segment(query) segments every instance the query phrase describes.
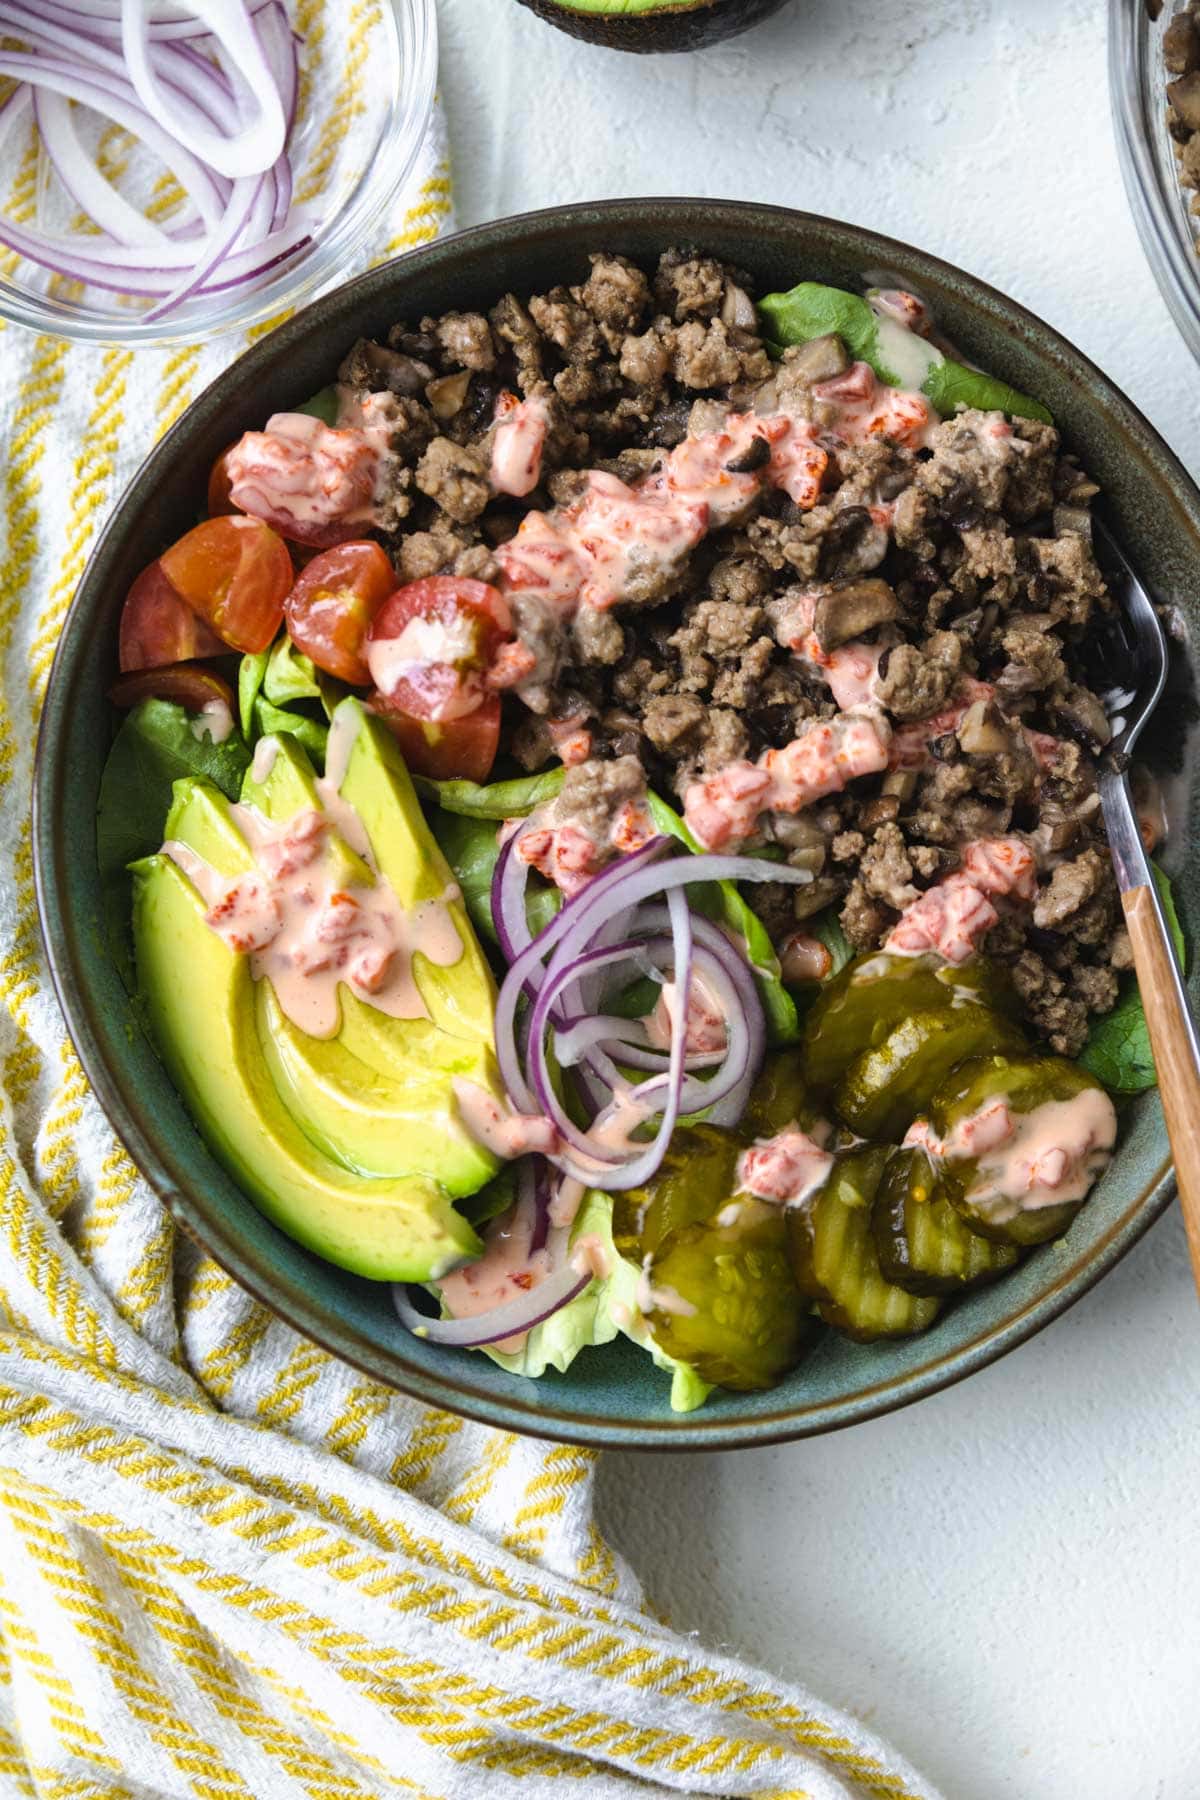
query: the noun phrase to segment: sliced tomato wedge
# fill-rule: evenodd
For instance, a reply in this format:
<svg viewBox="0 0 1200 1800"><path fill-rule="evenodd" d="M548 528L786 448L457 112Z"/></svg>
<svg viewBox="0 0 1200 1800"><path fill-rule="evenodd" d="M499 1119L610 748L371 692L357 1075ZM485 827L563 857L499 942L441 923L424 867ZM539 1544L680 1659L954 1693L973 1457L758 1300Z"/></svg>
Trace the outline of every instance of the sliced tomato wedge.
<svg viewBox="0 0 1200 1800"><path fill-rule="evenodd" d="M258 519L238 515L207 520L187 533L159 558L165 576L185 601L227 644L246 654L266 650L278 631L283 615L283 604L292 586L294 572L288 549L278 534Z"/></svg>
<svg viewBox="0 0 1200 1800"><path fill-rule="evenodd" d="M239 510L233 503L231 497L231 477L228 465L228 456L234 445L230 444L221 454L211 467L207 490L207 510L210 518L235 514Z"/></svg>
<svg viewBox="0 0 1200 1800"><path fill-rule="evenodd" d="M213 670L192 662L177 665L142 669L122 676L108 689L108 699L120 708L130 708L146 699L157 698L176 702L189 711L198 712L210 703L221 702L229 708L232 716L235 711L235 697L229 684Z"/></svg>
<svg viewBox="0 0 1200 1800"><path fill-rule="evenodd" d="M227 647L187 603L164 574L158 560L142 571L130 589L122 610L119 629L119 664L122 672L141 670L221 654Z"/></svg>
<svg viewBox="0 0 1200 1800"><path fill-rule="evenodd" d="M396 574L391 562L378 542L365 540L341 545L320 552L302 569L285 604L285 615L291 640L320 668L351 685L368 686L372 678L365 656L367 631L379 609L396 588Z"/></svg>
<svg viewBox="0 0 1200 1800"><path fill-rule="evenodd" d="M502 595L490 584L467 578L436 576L411 583L393 593L376 613L368 633L366 657L372 679L391 707L416 719L445 722L476 710L484 696L483 676L503 643L512 637L511 613Z"/></svg>
<svg viewBox="0 0 1200 1800"><path fill-rule="evenodd" d="M502 705L497 695L487 694L473 711L441 722L418 718L392 707L377 691L367 702L396 737L410 771L438 780L463 779L481 783L488 779L498 749Z"/></svg>

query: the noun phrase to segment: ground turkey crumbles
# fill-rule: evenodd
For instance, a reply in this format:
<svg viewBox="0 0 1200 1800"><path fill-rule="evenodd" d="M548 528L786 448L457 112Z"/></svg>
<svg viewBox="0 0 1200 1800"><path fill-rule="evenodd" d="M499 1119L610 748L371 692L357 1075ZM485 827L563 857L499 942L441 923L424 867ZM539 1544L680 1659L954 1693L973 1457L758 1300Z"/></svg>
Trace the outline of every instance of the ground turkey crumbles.
<svg viewBox="0 0 1200 1800"><path fill-rule="evenodd" d="M504 697L504 746L529 772L564 761L571 780L529 856L550 873L576 794L598 857L638 842L642 780L673 801L709 849L769 846L814 877L805 888L768 884L749 895L778 942L831 906L856 950L884 945L980 948L1008 962L1033 1030L1064 1056L1081 1049L1090 1012L1110 1009L1129 954L1101 824L1093 761L1109 734L1102 706L1081 679L1078 650L1096 611L1110 605L1090 544L1087 507L1097 490L1045 423L969 411L939 423L917 397L881 387L834 336L789 349L774 363L759 338L750 280L706 256L671 249L650 274L618 256L597 253L580 285L395 325L385 344L358 343L340 369L342 418L390 430L381 513L394 527L383 535L403 581L445 572L496 583L507 596L516 630L491 675ZM575 877L589 852L574 843Z"/></svg>

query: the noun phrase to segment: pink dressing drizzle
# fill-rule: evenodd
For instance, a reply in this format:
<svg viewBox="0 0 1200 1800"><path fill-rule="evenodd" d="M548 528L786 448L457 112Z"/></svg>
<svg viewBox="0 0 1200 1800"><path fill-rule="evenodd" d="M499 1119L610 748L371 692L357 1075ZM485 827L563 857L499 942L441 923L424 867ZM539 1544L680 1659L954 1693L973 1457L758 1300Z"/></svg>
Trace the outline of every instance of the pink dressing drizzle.
<svg viewBox="0 0 1200 1800"><path fill-rule="evenodd" d="M507 389L497 399L489 480L496 492L521 498L530 493L540 478L541 459L549 421L549 409L546 401L537 395L521 400Z"/></svg>
<svg viewBox="0 0 1200 1800"><path fill-rule="evenodd" d="M1032 853L1020 838L979 839L964 848L960 868L926 891L903 913L882 947L900 955L920 955L933 950L950 963L961 964L973 954L984 935L999 921L1000 913L993 899L1000 898L1028 903L1034 896L1037 867Z"/></svg>
<svg viewBox="0 0 1200 1800"><path fill-rule="evenodd" d="M377 873L371 885L345 881L345 865L329 841L334 829L375 870L363 821L338 791L360 720L352 713L336 715L329 737L326 774L316 784L323 811L307 810L284 822L272 822L251 805L233 804L229 810L251 853L255 868L230 880L186 845L170 839L161 848L186 874L207 905L206 922L236 952L249 954L253 979L269 978L283 1013L304 1032L319 1039L335 1036L340 1024L339 985L344 982L358 998L391 1016L408 1019L429 1017L414 974L414 957L419 954L438 967L454 966L464 948L447 902L458 898L457 888L406 911L390 883ZM258 778L261 742L253 766Z"/></svg>
<svg viewBox="0 0 1200 1800"><path fill-rule="evenodd" d="M797 813L818 800L843 789L850 780L886 769L892 730L881 712L868 710L844 713L806 728L789 746L764 752L756 763L739 761L688 787L684 798L685 822L705 849L718 850L754 837L760 815L770 811Z"/></svg>
<svg viewBox="0 0 1200 1800"><path fill-rule="evenodd" d="M335 429L305 413L276 413L269 418L264 432L246 432L227 454L226 462L233 505L283 529L298 527L306 538L333 533L332 541L378 523L377 506L393 456L390 447L392 428L383 420Z"/></svg>
<svg viewBox="0 0 1200 1800"><path fill-rule="evenodd" d="M793 1126L764 1142L750 1146L739 1158L737 1168L738 1191L750 1193L760 1199L790 1205L800 1205L825 1185L834 1161L834 1157L805 1132Z"/></svg>
<svg viewBox="0 0 1200 1800"><path fill-rule="evenodd" d="M1086 1087L1067 1101L1048 1101L1026 1113L1013 1112L1002 1096L988 1101L976 1113L957 1122L945 1139L938 1139L925 1120L917 1121L904 1141L948 1161L975 1160L976 1172L968 1196L971 1206L997 1223L1006 1223L1023 1212L1082 1201L1109 1161L1118 1126L1112 1101L1101 1088Z"/></svg>

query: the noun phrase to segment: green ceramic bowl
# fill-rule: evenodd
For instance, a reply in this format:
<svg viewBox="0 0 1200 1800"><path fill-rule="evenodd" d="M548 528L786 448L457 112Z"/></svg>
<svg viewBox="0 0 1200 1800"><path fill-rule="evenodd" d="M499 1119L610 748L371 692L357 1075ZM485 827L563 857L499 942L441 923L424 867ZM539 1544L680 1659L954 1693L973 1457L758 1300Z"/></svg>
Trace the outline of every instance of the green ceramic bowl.
<svg viewBox="0 0 1200 1800"><path fill-rule="evenodd" d="M941 328L972 359L1044 400L1106 493L1112 521L1152 588L1196 619L1200 539L1200 494L1150 425L1095 367L1046 325L980 282L929 256L852 226L769 206L704 201L638 200L563 208L485 225L402 257L315 303L254 347L200 396L152 453L115 511L95 550L64 627L41 725L35 792L35 854L43 928L58 993L83 1066L129 1152L177 1218L249 1291L293 1325L364 1371L427 1402L504 1427L591 1445L698 1449L758 1445L848 1425L936 1392L1020 1344L1090 1288L1141 1235L1171 1199L1167 1143L1156 1095L1128 1108L1116 1160L1065 1239L1034 1254L1014 1275L955 1304L926 1336L905 1342L859 1347L832 1333L786 1383L766 1394L717 1393L697 1414L671 1415L665 1379L627 1343L583 1354L568 1374L531 1382L506 1374L483 1357L417 1343L395 1320L387 1291L315 1259L264 1220L207 1152L136 1021L103 945L93 823L101 763L114 723L103 693L114 676L118 611L134 575L193 520L211 462L232 437L321 388L354 338L451 307L485 307L509 286L524 294L583 277L587 251L605 246L650 264L665 245L691 242L754 273L761 292L808 277L857 288L865 278L916 288L932 303ZM1193 851L1182 885L1185 905L1198 891L1200 852Z"/></svg>

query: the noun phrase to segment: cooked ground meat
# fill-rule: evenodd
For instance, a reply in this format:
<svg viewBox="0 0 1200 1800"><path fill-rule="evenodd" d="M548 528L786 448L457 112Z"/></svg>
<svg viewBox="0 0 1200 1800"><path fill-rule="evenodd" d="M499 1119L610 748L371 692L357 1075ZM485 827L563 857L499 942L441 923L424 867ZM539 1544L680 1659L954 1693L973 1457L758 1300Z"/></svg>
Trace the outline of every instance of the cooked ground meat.
<svg viewBox="0 0 1200 1800"><path fill-rule="evenodd" d="M403 581L448 571L507 584L518 637L533 665L505 699L504 749L530 770L557 760L556 722L585 720L592 754L567 772L562 815L605 820L646 781L680 803L691 784L790 744L805 727L866 705L892 733L892 766L799 813L765 813L758 836L815 877L807 888L759 887L752 902L777 936L831 905L855 949L874 949L927 887L955 871L968 842L1017 832L1034 852L1040 874L1033 904L1006 908L983 947L1010 964L1032 1028L1056 1049L1077 1050L1091 1013L1109 1008L1130 958L1104 842L1093 763L1108 727L1077 658L1093 613L1111 605L1081 517L1097 490L1046 424L968 410L931 427L918 449L875 431L854 442L832 433L839 405L820 384L854 378L848 349L834 336L791 348L772 364L757 333L748 278L686 247L646 271L620 255L593 253L584 279L532 296L505 295L485 314L454 311L355 345L339 371L349 406L370 402L388 424L395 460L393 516L407 526L388 540ZM597 481L661 484L667 453L748 413L777 413L812 424L827 447L814 492L764 479L721 491L722 512L689 538L648 547L629 526L616 602L580 605L566 620L551 598L507 582L506 547L529 510L584 509ZM505 390L538 405L546 427L533 491L519 500L492 487L498 401ZM1200 0L1175 32L1176 75L1200 72ZM760 436L726 474L763 470L772 448Z"/></svg>

